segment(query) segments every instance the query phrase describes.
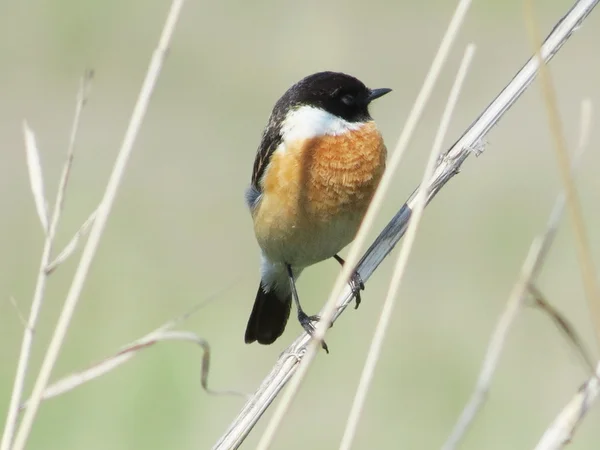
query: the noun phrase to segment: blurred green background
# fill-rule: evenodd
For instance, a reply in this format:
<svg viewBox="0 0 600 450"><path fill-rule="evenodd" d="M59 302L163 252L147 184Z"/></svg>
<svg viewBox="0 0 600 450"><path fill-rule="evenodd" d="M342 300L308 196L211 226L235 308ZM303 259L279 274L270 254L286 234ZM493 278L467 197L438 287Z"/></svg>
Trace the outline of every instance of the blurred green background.
<svg viewBox="0 0 600 450"><path fill-rule="evenodd" d="M454 7L454 2L332 1L188 2L57 366L52 379L89 365L213 295L216 300L183 325L209 340L214 352L210 382L214 388L253 391L289 342L300 332L292 319L282 339L269 347L243 344L243 334L258 282L259 253L243 198L260 135L274 102L293 82L317 70L347 71L371 86L395 89L371 109L390 147L394 145ZM428 207L357 435L355 449L437 449L447 436L474 385L488 339L533 237L543 226L560 184L539 86L533 86L490 134L485 154L468 160L462 171ZM8 299L12 295L25 313L29 310L43 239L30 192L22 141L21 122L25 117L38 136L49 200L53 198L65 151L79 77L87 66L96 70L91 98L86 108L57 248L64 246L100 198L168 7L168 1L29 0L0 3L0 210L2 214L0 241L0 416L3 425L24 327ZM148 351L114 373L41 406L29 449L205 449L214 444L244 403L238 398L209 396L199 388L200 352L190 345L167 343ZM468 449L530 448L588 375L560 334L541 312L528 308L522 312L509 338L488 401L461 448ZM449 146L509 80L530 54L520 1L476 1L373 231L373 238L416 186L465 44L474 41L479 47L446 142ZM369 281L360 310L346 313L327 338L332 354L319 356L277 438L275 449L337 448L394 262L390 257ZM551 64L568 144L576 143L581 99L588 96L600 106L600 11L595 11ZM598 354L581 285L570 224L565 221L539 282L544 293L575 325L593 352ZM592 142L578 179L592 253L600 264L598 114ZM32 370L38 367L78 260L77 255L51 277L35 341ZM339 269L335 262L325 262L305 272L298 285L308 312L319 310ZM597 449L600 441L599 413L593 411L575 436L571 449ZM544 35L569 6L570 1L538 1L537 8ZM246 449L254 446L265 424L264 418L247 440Z"/></svg>

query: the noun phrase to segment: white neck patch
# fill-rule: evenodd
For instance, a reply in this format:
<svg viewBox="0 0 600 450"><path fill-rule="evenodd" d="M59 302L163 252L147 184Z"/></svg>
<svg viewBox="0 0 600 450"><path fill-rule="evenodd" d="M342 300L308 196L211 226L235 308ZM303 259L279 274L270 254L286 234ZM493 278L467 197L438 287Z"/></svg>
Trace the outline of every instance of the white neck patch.
<svg viewBox="0 0 600 450"><path fill-rule="evenodd" d="M355 131L361 128L365 124L361 122L349 122L324 110L311 106L305 106L289 111L281 126L281 133L284 142L289 142L329 135L333 136L342 134L348 131Z"/></svg>

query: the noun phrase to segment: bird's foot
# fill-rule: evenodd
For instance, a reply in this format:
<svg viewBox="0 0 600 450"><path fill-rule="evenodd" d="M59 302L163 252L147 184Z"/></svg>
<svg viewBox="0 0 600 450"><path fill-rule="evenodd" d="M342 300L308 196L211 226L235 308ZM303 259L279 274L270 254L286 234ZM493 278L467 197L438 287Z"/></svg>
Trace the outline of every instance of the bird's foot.
<svg viewBox="0 0 600 450"><path fill-rule="evenodd" d="M355 309L359 309L358 308L361 302L361 296L360 291L365 289L365 286L360 275L357 271L354 271L349 279L349 283L353 294L355 298Z"/></svg>
<svg viewBox="0 0 600 450"><path fill-rule="evenodd" d="M314 315L310 316L306 315L303 311L298 311L298 319L301 325L306 332L312 337L314 337L315 328L314 323L320 321L321 317L318 315ZM324 340L322 340L321 343L322 348L328 353L329 353L328 347Z"/></svg>

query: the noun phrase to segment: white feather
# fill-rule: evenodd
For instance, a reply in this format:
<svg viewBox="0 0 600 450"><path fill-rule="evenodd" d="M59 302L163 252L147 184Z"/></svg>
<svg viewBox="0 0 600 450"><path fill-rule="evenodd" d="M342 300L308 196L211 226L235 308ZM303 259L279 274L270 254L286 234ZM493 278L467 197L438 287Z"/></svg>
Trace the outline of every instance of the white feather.
<svg viewBox="0 0 600 450"><path fill-rule="evenodd" d="M365 124L361 122L353 123L345 120L324 110L311 106L305 105L289 111L281 126L281 132L284 142L292 142L296 140L308 139L320 136L331 135L339 135L349 131L355 131L361 128Z"/></svg>

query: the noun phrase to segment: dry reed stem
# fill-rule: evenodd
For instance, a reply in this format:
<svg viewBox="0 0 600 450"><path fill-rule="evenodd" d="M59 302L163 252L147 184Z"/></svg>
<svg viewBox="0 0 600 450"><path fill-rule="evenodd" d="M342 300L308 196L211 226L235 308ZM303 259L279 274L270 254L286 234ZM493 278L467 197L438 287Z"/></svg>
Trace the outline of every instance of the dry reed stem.
<svg viewBox="0 0 600 450"><path fill-rule="evenodd" d="M157 47L154 52L129 123L126 133L117 157L103 197L98 207L97 213L70 288L33 389L30 402L15 438L13 450L20 450L24 448L37 413L43 392L47 384L53 367L56 361L76 307L91 264L113 204L119 186L125 171L126 165L145 115L150 98L164 62L170 41L182 7L185 0L173 0Z"/></svg>
<svg viewBox="0 0 600 450"><path fill-rule="evenodd" d="M541 270L555 237L565 206L566 193L562 191L557 198L546 225L544 232L533 240L521 269L519 277L514 286L507 301L505 308L498 321L488 345L475 389L460 416L450 435L444 444L441 450L451 450L455 449L468 430L487 397L506 339L528 291L530 285L534 283ZM579 144L571 170L575 170L579 160L588 146L589 129L582 129L580 135ZM592 112L582 107L581 124L590 124L591 118L585 116Z"/></svg>
<svg viewBox="0 0 600 450"><path fill-rule="evenodd" d="M595 274L595 270L583 217L583 213L570 167L566 141L558 110L556 94L549 69L543 66L540 71L540 83L548 117L548 124L551 131L562 183L566 194L568 214L572 223L577 253L584 289L586 296L588 308L592 317L591 321L596 335L596 343L600 346L600 292ZM541 39L534 13L533 0L525 0L525 21L531 42L536 52L536 57L541 61Z"/></svg>
<svg viewBox="0 0 600 450"><path fill-rule="evenodd" d="M313 341L308 346L297 373L277 407L262 436L257 447L258 450L267 450L273 440L275 433L288 410L317 352L336 311L336 303L359 258L359 254L363 247L370 229L386 195L397 170L402 157L408 145L443 66L469 7L471 0L460 0L455 11L418 96L410 113L395 149L392 153L385 172L368 209L355 239L349 250L345 264L337 278L331 293L321 313L321 319L316 327Z"/></svg>
<svg viewBox="0 0 600 450"><path fill-rule="evenodd" d="M598 364L594 373L590 379L579 389L577 393L572 399L563 409L550 426L544 433L542 437L536 446L534 450L557 450L562 448L571 442L574 432L585 416L600 393L600 364ZM582 118L586 117L589 119L581 121L580 137L580 146L586 145L582 142L588 142L591 128L592 106L591 100L587 99L582 102ZM585 351L582 358L589 364L589 358Z"/></svg>
<svg viewBox="0 0 600 450"><path fill-rule="evenodd" d="M79 127L82 112L86 102L90 87L91 79L89 71L82 78L78 92L73 122L70 135L66 158L57 191L53 213L49 226L48 222L46 202L44 194L42 171L38 152L33 133L26 124L24 125L27 153L27 158L32 189L37 211L45 233L45 240L28 320L25 328L10 402L2 438L0 445L0 450L10 450L18 419L18 409L21 402L33 341L33 337L43 302L48 274L46 270L50 260L57 227L61 217L68 180L73 158L76 138Z"/></svg>
<svg viewBox="0 0 600 450"><path fill-rule="evenodd" d="M340 450L350 450L368 392L370 388L376 365L379 359L384 339L388 329L397 296L399 292L408 261L426 205L428 194L427 188L439 157L443 142L466 75L475 51L475 45L469 44L466 49L449 95L432 147L420 185L422 187L417 193L413 215L410 222L393 271L388 291L371 343L351 409L348 418L340 446Z"/></svg>
<svg viewBox="0 0 600 450"><path fill-rule="evenodd" d="M428 202L457 174L464 161L474 153L481 153L484 147L483 139L534 80L539 68L538 60L532 56L506 86L468 128L443 156L430 184ZM252 397L244 406L214 446L213 450L233 449L240 446L265 411L295 373L304 357L311 338L304 332L282 353L268 375L264 379ZM414 192L380 233L361 259L356 268L365 284L370 277L402 237L410 219L414 205ZM600 0L578 0L552 29L543 44L542 55L545 62L550 61L590 13ZM349 287L345 287L337 302L333 322L339 317L354 298Z"/></svg>

